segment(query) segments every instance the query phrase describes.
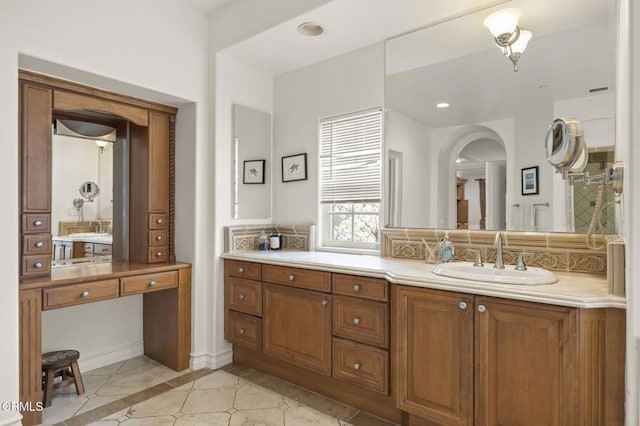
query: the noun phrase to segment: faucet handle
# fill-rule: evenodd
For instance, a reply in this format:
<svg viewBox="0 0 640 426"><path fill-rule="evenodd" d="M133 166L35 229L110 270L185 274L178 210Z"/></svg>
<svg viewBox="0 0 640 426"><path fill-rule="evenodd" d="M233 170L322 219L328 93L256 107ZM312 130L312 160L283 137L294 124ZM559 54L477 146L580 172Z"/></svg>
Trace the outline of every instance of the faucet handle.
<svg viewBox="0 0 640 426"><path fill-rule="evenodd" d="M523 271L527 270L527 268L524 261L524 257L527 256L532 256L535 254L530 252L526 252L522 251L524 252L519 253L517 258L517 262L515 268L515 270L519 271Z"/></svg>
<svg viewBox="0 0 640 426"><path fill-rule="evenodd" d="M471 249L469 248L464 250L466 252L470 252L475 254L475 260L473 264L473 266L478 267L483 267L484 265L482 258L481 251L482 250L476 249Z"/></svg>

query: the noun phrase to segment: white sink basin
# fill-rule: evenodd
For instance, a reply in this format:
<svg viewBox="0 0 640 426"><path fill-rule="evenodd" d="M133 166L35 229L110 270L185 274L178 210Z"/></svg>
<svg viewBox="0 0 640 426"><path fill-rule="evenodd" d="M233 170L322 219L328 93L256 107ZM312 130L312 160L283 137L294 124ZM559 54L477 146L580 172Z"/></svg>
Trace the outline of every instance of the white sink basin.
<svg viewBox="0 0 640 426"><path fill-rule="evenodd" d="M439 264L433 269L433 274L454 278L495 283L523 285L534 285L551 284L558 281L557 277L551 272L538 267L529 267L524 271L517 271L513 265L508 265L503 269L495 269L492 264L486 264L482 267L473 266L473 262L454 262Z"/></svg>
<svg viewBox="0 0 640 426"><path fill-rule="evenodd" d="M91 232L87 232L85 233L76 233L68 234L69 237L101 237L106 236L111 234L105 233L99 233Z"/></svg>

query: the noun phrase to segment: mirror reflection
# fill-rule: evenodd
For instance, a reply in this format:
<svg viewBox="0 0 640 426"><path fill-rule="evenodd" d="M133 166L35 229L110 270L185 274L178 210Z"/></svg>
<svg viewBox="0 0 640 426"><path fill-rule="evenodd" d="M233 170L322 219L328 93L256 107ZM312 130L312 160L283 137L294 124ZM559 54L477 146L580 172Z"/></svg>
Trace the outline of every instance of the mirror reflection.
<svg viewBox="0 0 640 426"><path fill-rule="evenodd" d="M554 118L571 117L581 122L584 129L588 169L603 169L613 164L615 147L615 79L616 51L615 2L569 0L564 2L548 0L514 0L508 5L522 10L518 25L533 34L527 45L515 57L512 51L506 56L482 21L502 7L495 7L405 35L387 41L386 86L387 202L389 226L534 231L585 232L595 223L603 232L615 232L615 212L611 187L571 185L556 173L545 157L545 135Z"/></svg>
<svg viewBox="0 0 640 426"><path fill-rule="evenodd" d="M241 105L233 105L233 157L232 161L233 179L233 206L232 217L237 219L242 218L267 218L271 216L271 114Z"/></svg>
<svg viewBox="0 0 640 426"><path fill-rule="evenodd" d="M67 262L87 258L111 259L113 239L112 231L113 209L113 143L62 135L54 133L52 137L52 204L53 266L59 266Z"/></svg>

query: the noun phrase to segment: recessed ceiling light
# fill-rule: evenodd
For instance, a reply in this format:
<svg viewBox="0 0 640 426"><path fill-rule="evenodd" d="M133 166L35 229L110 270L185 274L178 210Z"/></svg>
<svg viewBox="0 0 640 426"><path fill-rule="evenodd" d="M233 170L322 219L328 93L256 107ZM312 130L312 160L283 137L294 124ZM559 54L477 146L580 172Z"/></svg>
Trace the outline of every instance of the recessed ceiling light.
<svg viewBox="0 0 640 426"><path fill-rule="evenodd" d="M445 102L440 102L436 104L436 107L439 108L448 108L450 106L449 103Z"/></svg>
<svg viewBox="0 0 640 426"><path fill-rule="evenodd" d="M298 31L302 34L306 36L318 36L323 33L324 29L322 25L317 23L311 22L306 22L298 25Z"/></svg>

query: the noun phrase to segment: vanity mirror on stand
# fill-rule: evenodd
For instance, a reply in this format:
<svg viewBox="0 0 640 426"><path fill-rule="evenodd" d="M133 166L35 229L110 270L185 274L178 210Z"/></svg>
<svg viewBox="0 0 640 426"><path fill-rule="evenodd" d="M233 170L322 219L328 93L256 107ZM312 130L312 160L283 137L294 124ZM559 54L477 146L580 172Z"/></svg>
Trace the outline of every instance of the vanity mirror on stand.
<svg viewBox="0 0 640 426"><path fill-rule="evenodd" d="M612 188L565 181L547 161L544 142L549 125L556 117L572 117L581 122L584 129L585 167L592 175L611 168L616 158L616 2L589 1L513 0L508 7L521 9L518 26L531 37L517 54L511 52L512 62L505 60L504 48L496 48L496 40L483 23L488 16L506 6L492 7L388 40L386 44L386 139L388 158L386 194L389 223L392 227L559 232L588 232L599 191L607 207L599 215L604 233L616 233L620 212ZM526 188L525 176L535 180ZM518 70L514 72L513 58L517 60Z"/></svg>

